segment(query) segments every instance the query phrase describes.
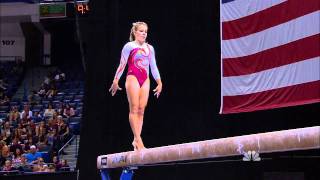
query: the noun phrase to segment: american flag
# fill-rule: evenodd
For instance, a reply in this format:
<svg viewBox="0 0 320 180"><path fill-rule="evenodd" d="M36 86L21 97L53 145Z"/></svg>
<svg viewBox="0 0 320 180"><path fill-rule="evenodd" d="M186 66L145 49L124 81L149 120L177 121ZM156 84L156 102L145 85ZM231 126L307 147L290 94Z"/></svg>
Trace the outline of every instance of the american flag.
<svg viewBox="0 0 320 180"><path fill-rule="evenodd" d="M320 102L320 0L220 0L221 44L221 103L220 114L245 112L299 105Z"/></svg>

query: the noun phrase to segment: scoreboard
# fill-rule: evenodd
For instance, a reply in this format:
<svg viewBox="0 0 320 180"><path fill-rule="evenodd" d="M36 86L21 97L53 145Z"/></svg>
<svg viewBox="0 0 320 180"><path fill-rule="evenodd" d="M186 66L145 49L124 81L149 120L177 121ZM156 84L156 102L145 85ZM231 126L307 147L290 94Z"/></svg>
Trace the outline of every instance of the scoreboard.
<svg viewBox="0 0 320 180"><path fill-rule="evenodd" d="M39 11L40 9L40 17L41 19L48 18L61 18L66 17L66 4L62 2L63 3L52 3L40 4Z"/></svg>
<svg viewBox="0 0 320 180"><path fill-rule="evenodd" d="M80 17L87 17L90 11L89 2L89 0L76 0L78 1L70 0L53 0L55 1L49 0L41 0L39 4L40 16L41 19L52 18L62 18L75 17L73 16L77 15Z"/></svg>

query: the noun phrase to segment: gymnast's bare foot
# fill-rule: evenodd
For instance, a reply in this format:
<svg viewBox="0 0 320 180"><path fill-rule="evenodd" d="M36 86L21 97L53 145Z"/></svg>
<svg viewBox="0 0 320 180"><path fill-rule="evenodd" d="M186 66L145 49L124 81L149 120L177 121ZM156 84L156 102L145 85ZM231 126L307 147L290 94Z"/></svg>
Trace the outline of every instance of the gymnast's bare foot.
<svg viewBox="0 0 320 180"><path fill-rule="evenodd" d="M136 141L134 140L132 143L132 145L134 149L134 151L137 151L138 150L138 146Z"/></svg>
<svg viewBox="0 0 320 180"><path fill-rule="evenodd" d="M146 149L143 142L141 137L139 138L138 138L136 142L137 142L137 148L138 146L137 150L139 150Z"/></svg>

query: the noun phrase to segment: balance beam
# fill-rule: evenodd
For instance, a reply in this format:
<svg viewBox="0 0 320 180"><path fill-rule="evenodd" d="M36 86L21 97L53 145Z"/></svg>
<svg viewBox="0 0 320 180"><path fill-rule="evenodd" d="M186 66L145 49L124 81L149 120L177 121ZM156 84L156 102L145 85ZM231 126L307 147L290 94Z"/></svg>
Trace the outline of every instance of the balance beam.
<svg viewBox="0 0 320 180"><path fill-rule="evenodd" d="M320 126L314 126L316 127L311 127L287 130L263 133L216 139L196 142L181 144L145 149L138 151L133 151L111 154L98 156L97 161L97 169L104 169L135 166L168 162L190 160L209 158L226 157L230 156L243 155L244 152L251 151L255 151L261 154L262 153L280 152L297 150L320 149Z"/></svg>

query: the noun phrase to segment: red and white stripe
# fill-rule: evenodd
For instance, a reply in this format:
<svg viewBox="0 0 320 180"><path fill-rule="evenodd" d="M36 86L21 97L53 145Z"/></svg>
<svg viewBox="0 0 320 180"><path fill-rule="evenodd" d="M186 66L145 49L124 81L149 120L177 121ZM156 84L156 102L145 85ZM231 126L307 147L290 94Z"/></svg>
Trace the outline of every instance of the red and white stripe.
<svg viewBox="0 0 320 180"><path fill-rule="evenodd" d="M302 2L299 0L272 0L268 1L262 0L236 0L228 3L221 3L221 82L221 108L220 113L230 113L243 112L274 108L320 102L320 0L310 0Z"/></svg>
<svg viewBox="0 0 320 180"><path fill-rule="evenodd" d="M287 0L253 0L249 1L245 0L247 1L234 1L221 6L221 21L229 21L241 18L250 15L255 14L255 13L271 7L275 5L279 4Z"/></svg>

